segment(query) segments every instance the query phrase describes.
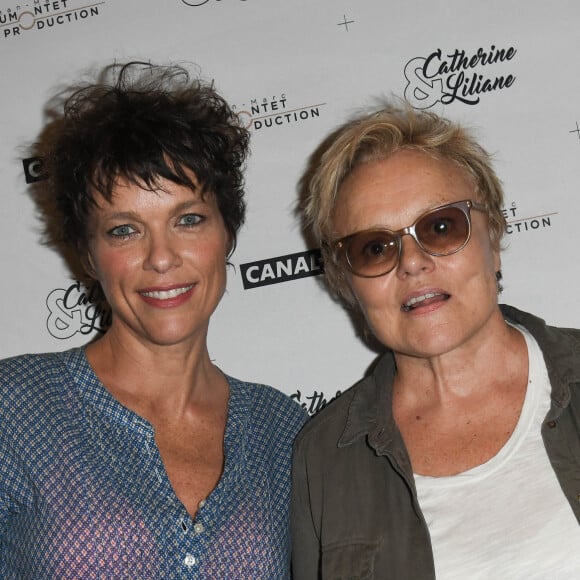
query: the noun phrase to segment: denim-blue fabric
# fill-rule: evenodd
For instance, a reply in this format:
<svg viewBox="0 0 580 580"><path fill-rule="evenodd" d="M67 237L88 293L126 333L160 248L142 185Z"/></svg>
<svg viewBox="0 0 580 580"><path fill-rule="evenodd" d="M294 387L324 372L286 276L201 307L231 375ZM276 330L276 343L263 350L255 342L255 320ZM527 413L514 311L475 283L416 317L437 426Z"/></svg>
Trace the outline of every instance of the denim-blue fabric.
<svg viewBox="0 0 580 580"><path fill-rule="evenodd" d="M246 383L228 376L230 395L225 440L225 464L222 478L192 520L171 487L149 423L117 402L104 388L86 360L84 349L73 349L63 353L18 356L0 362L0 579L170 579L174 578L225 579L289 579L289 507L291 446L295 435L307 418L303 410L287 396L268 386Z"/></svg>

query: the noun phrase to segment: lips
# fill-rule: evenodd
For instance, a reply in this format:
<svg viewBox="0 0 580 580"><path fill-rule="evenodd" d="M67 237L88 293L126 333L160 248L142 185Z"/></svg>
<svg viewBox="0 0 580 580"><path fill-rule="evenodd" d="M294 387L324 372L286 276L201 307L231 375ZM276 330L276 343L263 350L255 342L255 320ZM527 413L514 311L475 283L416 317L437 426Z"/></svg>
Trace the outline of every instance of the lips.
<svg viewBox="0 0 580 580"><path fill-rule="evenodd" d="M189 284L187 285L175 285L171 287L159 288L148 288L140 290L139 294L144 302L153 307L164 309L172 309L181 306L189 301L195 289L195 284Z"/></svg>
<svg viewBox="0 0 580 580"><path fill-rule="evenodd" d="M145 297L150 298L157 300L169 300L177 297L190 291L193 287L193 285L188 285L186 286L178 287L169 289L161 290L154 290L140 291L140 294Z"/></svg>
<svg viewBox="0 0 580 580"><path fill-rule="evenodd" d="M402 304L401 308L403 312L409 312L418 308L425 307L448 300L450 295L441 291L428 291L421 294L417 294L407 300Z"/></svg>

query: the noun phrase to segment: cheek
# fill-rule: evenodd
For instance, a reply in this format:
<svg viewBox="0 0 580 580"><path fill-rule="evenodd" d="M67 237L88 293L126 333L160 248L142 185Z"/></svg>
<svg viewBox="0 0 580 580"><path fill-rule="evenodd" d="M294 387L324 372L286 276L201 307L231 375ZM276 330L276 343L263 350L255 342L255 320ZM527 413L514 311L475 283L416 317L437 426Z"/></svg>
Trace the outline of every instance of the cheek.
<svg viewBox="0 0 580 580"><path fill-rule="evenodd" d="M501 267L500 255L498 251L493 248L488 238L486 238L472 248L473 251L466 253L464 264L464 268L471 273L472 277L484 278L486 282L492 279L495 287L495 274Z"/></svg>
<svg viewBox="0 0 580 580"><path fill-rule="evenodd" d="M450 260L441 277L449 282L448 289L454 294L456 299L475 316L481 311L485 311L497 305L497 282L495 273L497 270L498 254L488 246L479 246L466 253L457 260Z"/></svg>
<svg viewBox="0 0 580 580"><path fill-rule="evenodd" d="M91 261L96 279L103 284L124 278L134 272L140 262L140 258L134 254L119 252L113 252L101 251L93 254Z"/></svg>
<svg viewBox="0 0 580 580"><path fill-rule="evenodd" d="M393 301L391 297L392 292L389 274L385 276L372 279L357 278L352 276L349 282L350 287L360 308L367 318L377 309L385 310L381 314L388 314L390 305Z"/></svg>
<svg viewBox="0 0 580 580"><path fill-rule="evenodd" d="M186 252L196 260L211 263L225 262L228 244L226 239L221 236L213 236L210 238L197 240L193 243L184 247L184 252Z"/></svg>
<svg viewBox="0 0 580 580"><path fill-rule="evenodd" d="M476 226L474 225L472 232L471 239L465 249L475 254L478 254L480 260L484 260L489 263L495 268L499 263L499 247L498 243L494 243L491 238L491 234L487 228L480 225Z"/></svg>
<svg viewBox="0 0 580 580"><path fill-rule="evenodd" d="M393 296L389 285L379 281L380 279L364 281L369 283L355 284L356 288L351 285L358 306L371 333L379 342L388 347L394 345L401 331L399 315L400 308Z"/></svg>
<svg viewBox="0 0 580 580"><path fill-rule="evenodd" d="M183 254L185 261L189 262L195 269L208 275L221 276L226 277L226 261L227 257L226 250L226 244L216 243L197 245L190 248Z"/></svg>

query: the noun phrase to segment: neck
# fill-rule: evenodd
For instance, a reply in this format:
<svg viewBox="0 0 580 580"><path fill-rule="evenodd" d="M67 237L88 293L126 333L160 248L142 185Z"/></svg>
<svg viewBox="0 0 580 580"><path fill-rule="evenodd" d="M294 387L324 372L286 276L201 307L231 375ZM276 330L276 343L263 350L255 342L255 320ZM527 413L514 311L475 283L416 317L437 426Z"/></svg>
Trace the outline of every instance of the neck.
<svg viewBox="0 0 580 580"><path fill-rule="evenodd" d="M205 339L171 346L161 346L130 339L125 336L121 337L112 329L99 340L89 345L86 350L87 357L95 372L107 390L120 402L144 417L166 413L178 416L185 413L193 405L210 402L216 397L223 398L223 392L227 387L227 381L221 372L210 360Z"/></svg>
<svg viewBox="0 0 580 580"><path fill-rule="evenodd" d="M460 347L433 357L422 358L396 353L397 373L395 381L395 396L409 401L420 400L443 405L450 401L476 394L481 396L498 385L507 383L528 370L523 368L527 363L525 340L519 331L506 324L500 316L492 324L484 336L474 336Z"/></svg>

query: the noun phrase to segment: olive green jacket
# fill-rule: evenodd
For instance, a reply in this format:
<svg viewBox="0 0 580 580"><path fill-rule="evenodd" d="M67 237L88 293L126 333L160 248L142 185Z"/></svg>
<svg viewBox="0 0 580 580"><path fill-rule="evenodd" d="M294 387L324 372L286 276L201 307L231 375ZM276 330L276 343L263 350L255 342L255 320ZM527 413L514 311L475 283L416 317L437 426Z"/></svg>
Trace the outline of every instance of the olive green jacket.
<svg viewBox="0 0 580 580"><path fill-rule="evenodd" d="M432 580L435 576L429 532L418 503L411 465L403 440L392 417L391 392L395 370L393 354L389 352L381 357L371 374L325 408L303 428L295 443L293 473L292 533L293 543L293 580L389 579L400 580ZM544 444L563 491L580 523L580 330L549 327L540 319L511 307L501 306L505 319L527 328L536 339L543 353L552 387L552 404L542 426Z"/></svg>

